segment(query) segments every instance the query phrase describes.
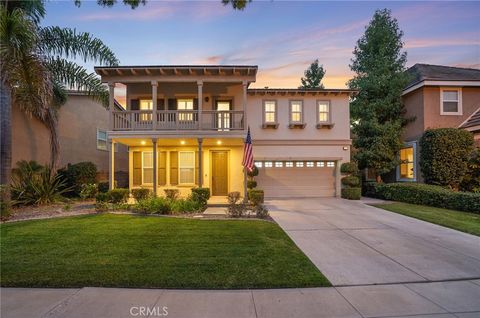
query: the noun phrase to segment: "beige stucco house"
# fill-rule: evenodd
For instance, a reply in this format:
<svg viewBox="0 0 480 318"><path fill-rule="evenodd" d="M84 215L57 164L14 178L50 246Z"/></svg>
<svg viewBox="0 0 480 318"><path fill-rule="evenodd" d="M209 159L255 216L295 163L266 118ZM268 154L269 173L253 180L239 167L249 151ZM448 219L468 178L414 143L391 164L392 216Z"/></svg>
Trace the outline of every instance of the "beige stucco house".
<svg viewBox="0 0 480 318"><path fill-rule="evenodd" d="M166 188L176 188L186 196L194 186L209 187L213 197L222 197L233 191L244 193L244 177L242 164L243 146L248 126L251 131L255 164L259 168L258 187L264 189L266 197L318 197L339 195L340 182L339 165L350 160L349 98L353 91L338 89L250 89L249 85L256 80L257 66L187 66L138 66L96 67L95 70L110 87L110 127L107 133L110 153L110 175L111 187L117 160L116 153L112 151L117 143L129 146L129 170L130 188L147 187L159 194ZM126 110L114 110L115 88L119 83L126 88Z"/></svg>

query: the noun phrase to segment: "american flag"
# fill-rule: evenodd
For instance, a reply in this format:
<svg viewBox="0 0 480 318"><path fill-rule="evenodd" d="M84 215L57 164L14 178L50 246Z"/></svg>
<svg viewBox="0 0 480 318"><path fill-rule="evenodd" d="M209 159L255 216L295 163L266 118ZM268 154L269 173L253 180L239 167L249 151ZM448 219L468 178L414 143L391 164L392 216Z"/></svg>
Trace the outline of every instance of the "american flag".
<svg viewBox="0 0 480 318"><path fill-rule="evenodd" d="M248 128L247 137L246 136L244 147L244 152L242 164L248 171L252 171L254 166L253 153L252 143L249 126Z"/></svg>

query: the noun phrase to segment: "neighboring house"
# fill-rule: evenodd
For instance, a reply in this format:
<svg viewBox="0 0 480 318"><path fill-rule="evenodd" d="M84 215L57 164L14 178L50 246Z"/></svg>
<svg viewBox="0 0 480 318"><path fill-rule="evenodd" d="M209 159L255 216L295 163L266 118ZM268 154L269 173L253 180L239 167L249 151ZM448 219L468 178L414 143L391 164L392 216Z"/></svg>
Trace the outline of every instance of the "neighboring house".
<svg viewBox="0 0 480 318"><path fill-rule="evenodd" d="M114 101L114 89L116 82L126 86L127 111L112 111L110 128L108 132L109 150L117 143L129 146L129 175L131 188L146 187L161 195L166 187L179 189L182 195L187 195L193 186L209 187L213 196L226 196L229 192L238 191L244 195L244 176L242 162L244 140L249 126L251 131L255 163L259 169L258 187L264 189L266 197L318 197L339 195L340 163L350 161L349 97L354 91L338 89L248 89L249 84L256 81L257 66L142 66L96 67L96 71L110 87L110 104ZM116 154L111 152L110 171L114 171L117 164Z"/></svg>
<svg viewBox="0 0 480 318"><path fill-rule="evenodd" d="M67 103L59 109L58 132L60 146L59 161L59 167L84 161L90 161L96 164L101 179L107 180L108 166L107 133L109 122L109 112L98 102L83 93L70 91L68 95ZM12 168L20 160L34 160L41 164L49 164L50 154L49 132L45 125L35 118L27 115L15 106L12 111ZM126 147L117 147L116 152L118 161L116 170L126 172L128 168L128 152ZM119 104L115 103L115 109L120 112L123 108Z"/></svg>
<svg viewBox="0 0 480 318"><path fill-rule="evenodd" d="M480 144L480 70L474 69L422 64L416 64L407 70L411 77L411 81L404 91L402 95L407 117L415 117L415 120L407 125L404 133L405 147L400 152L400 158L402 162L397 169L396 181L423 181L420 171L419 160L420 155L419 140L425 130L431 128L444 128L448 127L463 128L472 132L477 143Z"/></svg>

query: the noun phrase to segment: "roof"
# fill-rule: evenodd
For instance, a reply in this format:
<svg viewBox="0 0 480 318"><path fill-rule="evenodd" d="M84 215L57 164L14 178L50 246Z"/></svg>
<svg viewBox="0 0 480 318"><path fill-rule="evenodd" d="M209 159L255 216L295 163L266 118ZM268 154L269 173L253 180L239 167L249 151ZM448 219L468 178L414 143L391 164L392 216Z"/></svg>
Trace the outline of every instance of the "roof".
<svg viewBox="0 0 480 318"><path fill-rule="evenodd" d="M460 128L467 128L476 126L480 126L480 107L477 111L472 114L465 122L460 125Z"/></svg>
<svg viewBox="0 0 480 318"><path fill-rule="evenodd" d="M407 71L412 77L410 82L405 89L407 89L423 81L480 81L480 69L454 67L438 65L422 64L418 63L408 69Z"/></svg>
<svg viewBox="0 0 480 318"><path fill-rule="evenodd" d="M96 73L103 76L120 75L120 76L127 75L151 75L168 76L187 75L185 76L194 75L226 75L255 76L259 67L255 65L142 65L133 65L131 66L98 66L94 67Z"/></svg>
<svg viewBox="0 0 480 318"><path fill-rule="evenodd" d="M299 94L303 95L308 94L316 95L323 94L347 94L352 95L358 92L356 90L346 89L335 89L313 88L254 88L252 89L248 89L248 94L253 95L264 95L268 94L272 95L279 94L281 95L292 94L292 95Z"/></svg>

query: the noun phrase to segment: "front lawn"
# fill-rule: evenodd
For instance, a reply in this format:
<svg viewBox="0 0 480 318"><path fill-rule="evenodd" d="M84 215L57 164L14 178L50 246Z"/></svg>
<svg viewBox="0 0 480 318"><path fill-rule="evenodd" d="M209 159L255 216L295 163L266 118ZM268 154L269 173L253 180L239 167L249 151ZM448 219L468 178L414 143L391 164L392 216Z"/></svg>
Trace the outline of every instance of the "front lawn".
<svg viewBox="0 0 480 318"><path fill-rule="evenodd" d="M0 224L1 234L1 286L30 287L71 287L94 286L123 287L187 288L268 288L330 286L329 282L276 224L257 220L205 220L104 214Z"/></svg>
<svg viewBox="0 0 480 318"><path fill-rule="evenodd" d="M457 230L475 235L480 236L480 214L477 214L459 211L433 207L405 203L395 202L396 203L378 204L374 205L374 206L393 212L416 218L422 220L440 225Z"/></svg>

